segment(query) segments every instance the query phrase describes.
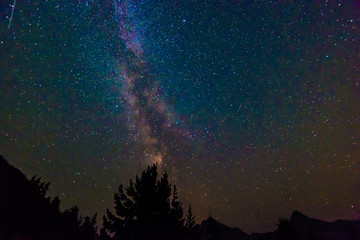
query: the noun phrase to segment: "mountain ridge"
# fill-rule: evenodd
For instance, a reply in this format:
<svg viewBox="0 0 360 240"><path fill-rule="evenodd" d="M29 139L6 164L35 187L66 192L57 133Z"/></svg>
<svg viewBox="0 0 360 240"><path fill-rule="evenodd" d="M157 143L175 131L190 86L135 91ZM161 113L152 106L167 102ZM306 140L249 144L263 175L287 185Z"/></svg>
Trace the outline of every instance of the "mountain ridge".
<svg viewBox="0 0 360 240"><path fill-rule="evenodd" d="M278 229L272 232L260 233L252 233L248 234L244 232L239 228L235 227L233 229L210 217L201 223L201 240L213 239L236 240L279 240L286 239L303 240L307 239L326 240L360 240L360 220L336 220L331 222L309 217L295 209L291 215L290 220L280 218L278 226ZM210 227L213 229L206 229Z"/></svg>
<svg viewBox="0 0 360 240"><path fill-rule="evenodd" d="M253 233L249 234L236 227L230 227L210 217L194 227L192 233L183 238L187 240L284 240L308 240L360 240L360 220L336 220L331 222L309 217L295 209L291 215L289 220L285 218L279 218L278 229L272 232L262 233ZM17 216L13 215L14 211L20 216L23 216L26 221L30 223L31 227L26 224L18 231L25 234L32 231L35 226L40 232L41 228L31 221L31 216L36 213L35 209L42 212L48 213L52 208L52 203L50 198L39 198L36 192L41 190L34 187L31 182L33 179L29 181L22 171L12 166L4 157L0 155L0 239L8 239L4 236L9 236L7 230L12 228L11 223L18 223ZM50 215L43 215L47 217L56 216L58 205L54 204L55 208ZM38 201L44 202L39 206ZM27 201L31 199L31 204ZM46 185L38 185L43 187ZM22 206L25 208L18 208Z"/></svg>

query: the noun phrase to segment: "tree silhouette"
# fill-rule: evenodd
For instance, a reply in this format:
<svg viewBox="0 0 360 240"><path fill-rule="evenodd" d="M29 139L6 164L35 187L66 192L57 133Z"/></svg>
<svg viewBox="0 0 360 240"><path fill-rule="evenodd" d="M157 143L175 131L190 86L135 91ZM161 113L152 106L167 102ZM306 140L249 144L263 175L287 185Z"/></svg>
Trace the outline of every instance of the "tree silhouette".
<svg viewBox="0 0 360 240"><path fill-rule="evenodd" d="M91 217L85 216L87 217L82 217L79 213L79 207L75 206L69 209L68 209L63 212L61 217L63 229L69 233L69 235L73 235L81 239L92 239L92 240L97 238L97 231L96 220L97 214L96 214Z"/></svg>
<svg viewBox="0 0 360 240"><path fill-rule="evenodd" d="M185 238L183 238L187 240L190 239L199 239L200 237L200 226L198 225L196 225L195 217L194 217L191 209L191 205L189 205L185 221Z"/></svg>
<svg viewBox="0 0 360 240"><path fill-rule="evenodd" d="M79 214L79 209L75 206L69 210L60 211L60 201L58 197L53 198L46 196L50 183L42 182L41 178L34 176L29 181L21 171L13 167L0 155L0 239L54 240L62 239L75 240L93 240L97 237L96 220L96 214L92 218L88 217L83 218Z"/></svg>
<svg viewBox="0 0 360 240"><path fill-rule="evenodd" d="M87 216L81 219L80 230L85 239L95 239L97 236L97 231L96 220L97 214L94 214L93 217L89 217Z"/></svg>
<svg viewBox="0 0 360 240"><path fill-rule="evenodd" d="M168 180L168 176L166 172L158 181L157 165L152 165L142 172L141 177L136 176L135 183L130 179L129 185L124 189L121 184L118 191L114 196L115 214L108 209L104 218L104 227L102 231L106 231L112 235L114 239L181 239L184 231L184 224L182 204L178 199L176 185L172 187Z"/></svg>
<svg viewBox="0 0 360 240"><path fill-rule="evenodd" d="M186 216L185 225L186 229L190 230L194 227L196 223L195 221L195 217L194 217L191 209L191 205L189 205L188 211Z"/></svg>

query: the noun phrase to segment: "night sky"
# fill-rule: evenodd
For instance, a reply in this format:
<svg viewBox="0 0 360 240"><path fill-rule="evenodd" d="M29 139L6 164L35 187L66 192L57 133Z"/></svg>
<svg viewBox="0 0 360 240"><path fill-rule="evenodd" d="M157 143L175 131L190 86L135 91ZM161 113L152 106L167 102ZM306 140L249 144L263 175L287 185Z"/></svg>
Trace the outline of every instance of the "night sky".
<svg viewBox="0 0 360 240"><path fill-rule="evenodd" d="M360 204L360 1L299 1L241 0L237 1L113 0L17 0L12 17L13 0L1 0L0 7L0 153L29 177L37 175L50 182L50 196L59 195L63 209L76 204L84 215L98 213L100 222L105 209L113 207L113 195L121 183L126 183L152 163L158 163L161 171L169 171L171 183L176 183L185 209L190 204L199 222L210 215L227 225L238 227L247 232L275 230L278 217L289 217L293 210L298 210L309 216L327 220L359 218Z"/></svg>

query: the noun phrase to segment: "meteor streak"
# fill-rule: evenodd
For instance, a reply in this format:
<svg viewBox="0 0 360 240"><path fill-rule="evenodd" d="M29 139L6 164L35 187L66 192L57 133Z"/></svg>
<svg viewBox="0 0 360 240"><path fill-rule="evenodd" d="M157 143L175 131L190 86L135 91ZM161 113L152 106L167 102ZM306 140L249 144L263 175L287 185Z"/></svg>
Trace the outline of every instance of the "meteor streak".
<svg viewBox="0 0 360 240"><path fill-rule="evenodd" d="M16 3L16 0L14 0L14 2L12 6L12 10L9 23L8 28L9 30L10 28L13 17L13 15Z"/></svg>

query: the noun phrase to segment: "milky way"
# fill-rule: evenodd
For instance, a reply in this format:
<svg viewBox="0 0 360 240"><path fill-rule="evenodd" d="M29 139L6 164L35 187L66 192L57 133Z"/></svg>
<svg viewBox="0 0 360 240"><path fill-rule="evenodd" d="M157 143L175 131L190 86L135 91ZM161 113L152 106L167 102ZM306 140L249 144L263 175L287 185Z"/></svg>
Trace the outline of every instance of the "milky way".
<svg viewBox="0 0 360 240"><path fill-rule="evenodd" d="M115 13L118 19L119 29L118 34L125 44L125 49L121 49L119 53L120 58L117 62L120 74L122 86L121 91L126 101L127 105L128 126L131 131L131 136L139 143L143 144L145 148L144 152L145 156L145 160L147 164L157 163L161 164L167 148L163 138L167 135L170 130L181 132L179 128L175 127L176 116L172 109L168 107L162 96L155 78L151 73L151 71L144 57L143 49L139 35L134 29L130 23L127 9L126 2L122 2L114 1Z"/></svg>
<svg viewBox="0 0 360 240"><path fill-rule="evenodd" d="M359 1L194 1L158 1L152 0L126 1L106 0L72 1L23 1L13 1L1 1L0 6L1 27L0 35L0 153L29 177L36 174L51 182L50 195L59 195L63 209L77 204L83 214L104 213L105 209L113 206L112 196L121 182L125 184L149 164L158 162L162 171L168 171L171 181L177 184L185 209L190 203L199 222L210 215L227 225L239 227L247 232L274 230L279 217L288 217L294 209L310 216L327 220L342 218L358 218L360 195L356 194L360 186L360 38Z"/></svg>

